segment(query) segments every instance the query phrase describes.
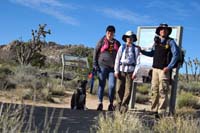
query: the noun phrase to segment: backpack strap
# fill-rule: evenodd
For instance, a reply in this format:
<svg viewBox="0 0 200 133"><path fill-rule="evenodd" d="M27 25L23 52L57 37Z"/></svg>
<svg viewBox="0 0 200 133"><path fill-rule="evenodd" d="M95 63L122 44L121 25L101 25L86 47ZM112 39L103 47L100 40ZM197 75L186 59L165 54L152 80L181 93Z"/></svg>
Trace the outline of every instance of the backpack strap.
<svg viewBox="0 0 200 133"><path fill-rule="evenodd" d="M132 50L134 58L134 62L136 63L136 54L135 49L136 45L134 44L132 44ZM120 61L121 61L122 55L126 47L126 44L122 44L122 48L120 56ZM121 63L122 62L120 62L120 63ZM136 64L135 63L135 65L136 65Z"/></svg>
<svg viewBox="0 0 200 133"><path fill-rule="evenodd" d="M121 45L122 47L120 54L120 60L121 62L122 55L124 51L124 50L126 47L126 45L124 44Z"/></svg>
<svg viewBox="0 0 200 133"><path fill-rule="evenodd" d="M136 63L136 54L135 50L136 46L135 44L132 44L132 51L134 55L134 62ZM135 65L136 65L137 64L135 64Z"/></svg>
<svg viewBox="0 0 200 133"><path fill-rule="evenodd" d="M166 44L170 46L170 41L174 39L169 37L168 36L166 43Z"/></svg>

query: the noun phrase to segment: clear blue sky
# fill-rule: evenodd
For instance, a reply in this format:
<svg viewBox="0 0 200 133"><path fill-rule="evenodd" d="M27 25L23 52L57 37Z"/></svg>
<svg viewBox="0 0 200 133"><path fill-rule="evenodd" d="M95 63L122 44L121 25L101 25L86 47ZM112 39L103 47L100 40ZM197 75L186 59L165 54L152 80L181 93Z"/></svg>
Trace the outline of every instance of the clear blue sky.
<svg viewBox="0 0 200 133"><path fill-rule="evenodd" d="M52 35L47 36L46 40L56 42L60 44L83 44L94 48L97 42L105 33L105 29L107 25L111 24L116 27L116 38L122 43L121 36L129 29L136 32L138 26L156 26L163 22L173 26L177 26L179 25L184 27L183 40L182 44L187 53L187 58L190 57L194 58L199 57L200 47L198 40L200 36L200 0L135 0L69 0L0 0L0 6L1 11L0 14L0 44L7 44L13 40L22 38L22 40L26 41L31 38L31 29L35 29L39 26L37 25L46 23L48 28L52 29Z"/></svg>

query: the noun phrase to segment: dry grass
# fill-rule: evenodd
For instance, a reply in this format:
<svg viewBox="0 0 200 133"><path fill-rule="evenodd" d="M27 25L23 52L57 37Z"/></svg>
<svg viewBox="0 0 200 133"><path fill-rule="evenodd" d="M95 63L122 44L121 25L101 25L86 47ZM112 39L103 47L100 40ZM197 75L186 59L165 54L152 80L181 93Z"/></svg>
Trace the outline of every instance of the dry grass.
<svg viewBox="0 0 200 133"><path fill-rule="evenodd" d="M137 133L141 133L149 131L149 129L143 125L138 116L136 115L126 113L122 114L119 112L114 112L114 114L106 114L104 115L102 114L99 116L97 129L97 133L131 133L135 132Z"/></svg>
<svg viewBox="0 0 200 133"><path fill-rule="evenodd" d="M138 93L136 93L136 102L142 104L144 104L149 101L150 97L147 95L142 94Z"/></svg>
<svg viewBox="0 0 200 133"><path fill-rule="evenodd" d="M193 117L197 117L198 115L195 109L194 108L186 107L182 107L184 108L176 109L176 116L181 117L186 117L190 116Z"/></svg>
<svg viewBox="0 0 200 133"><path fill-rule="evenodd" d="M0 111L0 132L6 133L9 132L20 132L23 126L25 114L23 108L23 106L18 106L18 107L9 105L7 106L3 105L5 104L1 104Z"/></svg>
<svg viewBox="0 0 200 133"><path fill-rule="evenodd" d="M137 88L137 92L141 94L148 95L148 94L151 89L151 88L150 84L142 84L144 85L139 85Z"/></svg>
<svg viewBox="0 0 200 133"><path fill-rule="evenodd" d="M48 108L46 108L45 115L43 122L43 127L38 127L38 124L35 123L35 116L33 115L34 109L36 107L32 106L30 109L30 113L28 115L26 108L26 106L22 104L21 105L7 104L1 104L0 109L0 132L5 133L13 133L22 132L29 133L33 132L35 133L43 131L44 132L58 132L61 122L61 119L58 119L57 121L54 129L51 128L53 119L54 118L56 107L51 113L49 117L48 115L49 113ZM58 117L62 117L64 112L64 109L62 109L59 113Z"/></svg>
<svg viewBox="0 0 200 133"><path fill-rule="evenodd" d="M156 132L163 133L175 133L173 132L178 133L198 133L200 128L200 119L195 119L191 117L167 117L160 119L154 127L154 131Z"/></svg>
<svg viewBox="0 0 200 133"><path fill-rule="evenodd" d="M154 120L154 124L150 125L144 123L148 123L148 120L143 119L135 114L126 113L124 114L120 114L119 112L115 112L112 114L104 114L106 115L101 114L99 117L98 121L98 125L96 125L97 133L145 133L143 132L152 133L154 132L159 133L198 133L200 128L200 119L195 119L195 118L188 115L187 116L167 117L163 117L157 120Z"/></svg>
<svg viewBox="0 0 200 133"><path fill-rule="evenodd" d="M198 98L191 93L189 92L182 92L178 95L177 102L177 107L180 108L186 107L195 108L196 109L200 107L199 100Z"/></svg>

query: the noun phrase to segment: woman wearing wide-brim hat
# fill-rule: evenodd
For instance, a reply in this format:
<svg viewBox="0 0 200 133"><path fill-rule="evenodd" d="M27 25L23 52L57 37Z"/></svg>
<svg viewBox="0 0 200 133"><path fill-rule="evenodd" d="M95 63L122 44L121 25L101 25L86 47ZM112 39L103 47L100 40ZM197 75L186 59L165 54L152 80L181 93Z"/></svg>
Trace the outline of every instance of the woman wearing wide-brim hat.
<svg viewBox="0 0 200 133"><path fill-rule="evenodd" d="M126 112L128 109L128 105L130 100L132 87L132 83L137 71L136 70L137 60L139 53L139 51L135 44L133 43L137 41L137 38L133 31L128 30L122 37L122 39L125 43L122 45L121 45L117 53L117 55L115 61L115 77L117 78L116 91L116 98L115 109L120 111L122 112Z"/></svg>

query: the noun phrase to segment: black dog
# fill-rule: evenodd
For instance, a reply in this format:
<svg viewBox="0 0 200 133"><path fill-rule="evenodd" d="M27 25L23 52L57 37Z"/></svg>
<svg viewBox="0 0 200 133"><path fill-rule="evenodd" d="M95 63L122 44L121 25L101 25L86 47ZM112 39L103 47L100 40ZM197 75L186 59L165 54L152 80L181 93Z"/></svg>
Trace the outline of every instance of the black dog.
<svg viewBox="0 0 200 133"><path fill-rule="evenodd" d="M85 107L86 101L86 90L87 82L89 81L85 80L78 80L78 86L76 90L74 92L71 99L71 109L83 110L86 109L86 105Z"/></svg>

